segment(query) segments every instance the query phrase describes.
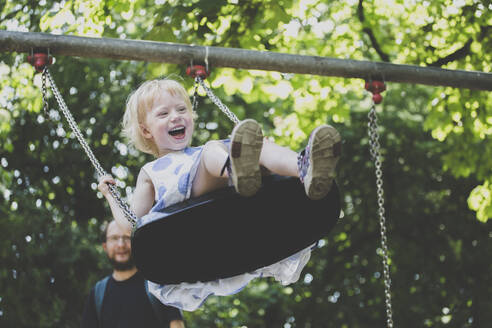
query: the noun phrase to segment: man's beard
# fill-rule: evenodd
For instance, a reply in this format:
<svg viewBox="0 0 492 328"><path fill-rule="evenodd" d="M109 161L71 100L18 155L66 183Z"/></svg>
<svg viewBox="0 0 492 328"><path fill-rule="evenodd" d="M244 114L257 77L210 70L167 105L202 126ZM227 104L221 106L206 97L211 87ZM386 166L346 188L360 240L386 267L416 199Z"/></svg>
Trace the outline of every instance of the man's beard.
<svg viewBox="0 0 492 328"><path fill-rule="evenodd" d="M135 267L132 254L130 254L130 256L128 260L123 262L119 261L116 261L114 257L108 257L109 260L112 266L115 271L126 271L131 269Z"/></svg>

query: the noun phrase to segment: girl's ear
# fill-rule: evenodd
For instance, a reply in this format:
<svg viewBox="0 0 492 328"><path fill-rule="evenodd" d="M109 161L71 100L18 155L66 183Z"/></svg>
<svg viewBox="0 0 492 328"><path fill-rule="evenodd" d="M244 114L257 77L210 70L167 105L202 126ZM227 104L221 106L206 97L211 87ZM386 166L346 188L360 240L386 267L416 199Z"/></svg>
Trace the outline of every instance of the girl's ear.
<svg viewBox="0 0 492 328"><path fill-rule="evenodd" d="M153 138L152 137L152 134L150 132L146 127L144 124L139 124L140 130L144 138L149 139Z"/></svg>

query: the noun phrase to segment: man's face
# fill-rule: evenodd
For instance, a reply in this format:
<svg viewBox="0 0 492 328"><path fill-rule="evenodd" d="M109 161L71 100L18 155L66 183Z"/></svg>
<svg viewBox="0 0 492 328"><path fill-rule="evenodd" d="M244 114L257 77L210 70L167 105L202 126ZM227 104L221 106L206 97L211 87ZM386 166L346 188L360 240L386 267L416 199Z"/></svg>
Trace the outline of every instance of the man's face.
<svg viewBox="0 0 492 328"><path fill-rule="evenodd" d="M103 243L103 247L112 265L114 270L119 271L125 271L133 268L134 266L133 260L131 252L131 235L130 231L126 231L122 229L117 225L115 221L112 221L108 226L106 237L106 242Z"/></svg>

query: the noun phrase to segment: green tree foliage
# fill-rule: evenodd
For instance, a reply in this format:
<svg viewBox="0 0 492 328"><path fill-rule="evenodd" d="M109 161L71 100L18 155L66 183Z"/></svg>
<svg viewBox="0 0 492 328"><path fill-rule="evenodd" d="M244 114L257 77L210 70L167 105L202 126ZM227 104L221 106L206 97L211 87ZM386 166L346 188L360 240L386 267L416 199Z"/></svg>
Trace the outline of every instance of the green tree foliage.
<svg viewBox="0 0 492 328"><path fill-rule="evenodd" d="M490 294L492 265L487 255L491 253L492 163L490 136L492 132L492 94L488 92L399 84L390 84L378 109L382 150L395 325L402 327L484 327L492 320ZM483 0L398 1L239 0L129 1L51 1L0 1L0 29L149 40L227 47L491 72L492 2ZM239 294L221 298L211 297L200 310L185 314L188 327L384 327L385 314L373 165L368 150L367 113L371 105L370 97L363 89L363 81L265 72L213 68L208 81L217 95L241 118L251 117L262 123L266 135L287 146L300 150L312 128L326 121L336 126L344 138L344 150L338 171L344 214L332 233L321 242L298 283L286 287L269 280L257 280ZM91 285L110 270L99 245L100 225L110 212L97 192L95 173L50 95L46 113L43 109L40 77L25 60L25 54L1 53L0 66L0 327L77 327L85 299ZM123 195L130 194L139 167L151 158L125 146L119 132L126 96L144 80L171 74L181 75L191 95L194 83L184 75L184 66L58 56L50 70L64 98L102 166L118 178ZM228 136L233 124L200 92L195 144Z"/></svg>

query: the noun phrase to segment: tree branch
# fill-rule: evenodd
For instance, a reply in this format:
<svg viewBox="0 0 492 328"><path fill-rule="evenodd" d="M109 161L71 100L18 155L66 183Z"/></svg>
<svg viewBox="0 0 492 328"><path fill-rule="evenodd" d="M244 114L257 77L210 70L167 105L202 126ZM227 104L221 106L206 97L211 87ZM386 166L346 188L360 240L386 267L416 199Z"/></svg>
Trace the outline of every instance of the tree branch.
<svg viewBox="0 0 492 328"><path fill-rule="evenodd" d="M430 64L428 66L436 67L440 67L445 65L450 62L458 60L463 58L471 54L471 45L473 41L473 38L470 38L464 45L464 46L457 50L453 53L443 58L441 58ZM480 33L478 36L478 41L481 41L489 35L489 32L492 26L489 25L485 26L480 26Z"/></svg>
<svg viewBox="0 0 492 328"><path fill-rule="evenodd" d="M390 60L389 55L385 53L382 49L375 36L372 30L373 29L371 29L367 27L363 27L363 32L367 34L369 36L372 46L380 57L382 61L387 62L391 61ZM358 16L361 23L364 23L365 19L363 4L363 0L359 0L358 9Z"/></svg>
<svg viewBox="0 0 492 328"><path fill-rule="evenodd" d="M453 53L445 57L441 58L430 64L427 66L436 67L440 67L445 65L449 63L460 59L465 57L470 54L471 46L473 40L471 37L465 44L464 46L457 50Z"/></svg>
<svg viewBox="0 0 492 328"><path fill-rule="evenodd" d="M492 25L489 25L485 26L481 26L480 30L479 41L482 41L485 37L490 36L489 32L492 28Z"/></svg>
<svg viewBox="0 0 492 328"><path fill-rule="evenodd" d="M4 22L13 18L19 13L23 11L24 8L23 8L16 10L9 13L5 15L6 16L0 19L0 22Z"/></svg>

